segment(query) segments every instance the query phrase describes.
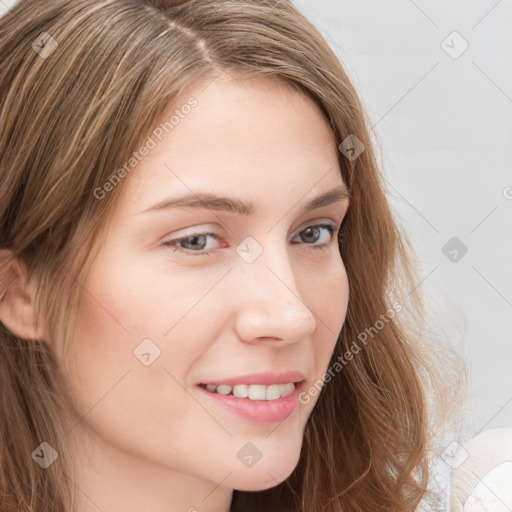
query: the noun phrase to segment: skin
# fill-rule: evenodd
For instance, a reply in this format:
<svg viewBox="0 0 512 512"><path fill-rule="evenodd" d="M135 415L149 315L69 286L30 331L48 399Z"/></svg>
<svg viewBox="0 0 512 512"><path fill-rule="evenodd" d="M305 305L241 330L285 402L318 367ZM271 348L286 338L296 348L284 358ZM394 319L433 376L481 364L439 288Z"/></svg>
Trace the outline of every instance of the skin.
<svg viewBox="0 0 512 512"><path fill-rule="evenodd" d="M305 228L322 222L340 226L350 203L346 199L306 213L301 208L306 201L343 184L334 136L316 104L285 84L266 78L244 78L223 74L207 86L207 81L192 85L161 118L168 121L173 111L193 95L199 103L126 178L106 239L84 282L73 348L68 358L60 361L64 388L70 408L66 413L77 468L76 483L80 490L80 512L98 511L205 512L228 511L233 489L257 491L272 487L286 479L298 464L305 426L318 397L314 397L281 423L259 424L241 418L214 404L195 387L200 382L265 371L301 370L306 376L305 390L326 371L345 318L349 294L348 280L337 242L324 227L307 238ZM207 209L171 208L143 212L168 197L204 190L254 203L259 212L251 216ZM147 337L160 349L160 355L147 367L134 356L134 349ZM248 235L255 239L264 252L250 265L235 250ZM240 462L236 453L250 441L261 451L262 458L250 469ZM200 239L178 250L164 243L207 231L219 236ZM186 255L193 251L210 251L210 255Z"/></svg>

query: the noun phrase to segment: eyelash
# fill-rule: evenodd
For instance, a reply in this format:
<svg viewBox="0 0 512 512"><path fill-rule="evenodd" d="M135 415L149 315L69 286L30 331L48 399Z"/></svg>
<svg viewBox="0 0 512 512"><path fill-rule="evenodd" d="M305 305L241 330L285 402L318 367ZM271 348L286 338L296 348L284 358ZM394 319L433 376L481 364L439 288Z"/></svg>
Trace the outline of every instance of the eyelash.
<svg viewBox="0 0 512 512"><path fill-rule="evenodd" d="M200 233L194 233L184 237L168 241L162 244L173 248L174 252L178 250L186 255L197 256L210 255L213 250L198 252L200 251L192 251L183 249L178 243L191 238L196 237L210 235L216 239L220 239L217 234L210 232L204 232ZM300 234L310 228L322 228L327 229L330 234L330 240L326 243L318 245L309 244L305 241L306 245L310 245L312 249L325 249L333 243L336 239L336 235L339 231L339 240L341 240L342 233L339 227L334 224L328 223L322 223L318 224L313 224L308 226L298 234Z"/></svg>

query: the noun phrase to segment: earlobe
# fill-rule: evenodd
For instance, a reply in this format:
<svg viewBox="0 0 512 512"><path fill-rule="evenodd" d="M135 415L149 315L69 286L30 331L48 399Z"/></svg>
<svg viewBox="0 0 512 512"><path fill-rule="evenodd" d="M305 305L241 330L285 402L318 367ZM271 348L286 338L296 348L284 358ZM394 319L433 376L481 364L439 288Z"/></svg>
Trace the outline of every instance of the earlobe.
<svg viewBox="0 0 512 512"><path fill-rule="evenodd" d="M33 340L40 339L42 333L36 330L35 314L32 294L28 283L26 270L23 264L16 259L12 257L12 252L6 249L0 249L0 320L7 329L20 338Z"/></svg>

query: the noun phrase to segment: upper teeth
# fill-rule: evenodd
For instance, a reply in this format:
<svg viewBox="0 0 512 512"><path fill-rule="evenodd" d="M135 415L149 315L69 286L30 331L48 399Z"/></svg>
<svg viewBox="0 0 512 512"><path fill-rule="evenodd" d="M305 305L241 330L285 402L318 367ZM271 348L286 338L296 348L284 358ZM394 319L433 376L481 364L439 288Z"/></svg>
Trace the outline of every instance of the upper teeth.
<svg viewBox="0 0 512 512"><path fill-rule="evenodd" d="M232 386L223 384L219 385L211 384L206 385L207 390L223 395L227 395L231 393L236 397L241 398L248 398L252 400L273 400L278 399L291 393L295 387L294 383L288 383L284 384L276 384L268 386L257 384L249 385L241 384Z"/></svg>

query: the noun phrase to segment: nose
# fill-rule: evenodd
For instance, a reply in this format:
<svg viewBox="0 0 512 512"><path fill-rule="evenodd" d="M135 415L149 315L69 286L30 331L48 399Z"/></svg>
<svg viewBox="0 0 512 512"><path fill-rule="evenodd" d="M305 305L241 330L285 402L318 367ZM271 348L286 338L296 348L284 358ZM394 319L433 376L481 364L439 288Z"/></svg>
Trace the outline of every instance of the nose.
<svg viewBox="0 0 512 512"><path fill-rule="evenodd" d="M248 264L243 261L239 262L237 281L238 290L236 295L237 313L235 325L237 333L241 340L248 342L278 341L289 344L294 343L311 336L316 327L316 320L314 315L302 298L286 249L270 252L267 248L255 262ZM309 280L305 279L307 286L311 286ZM297 269L305 273L307 269ZM321 294L321 289L316 291ZM310 296L315 294L313 290Z"/></svg>

